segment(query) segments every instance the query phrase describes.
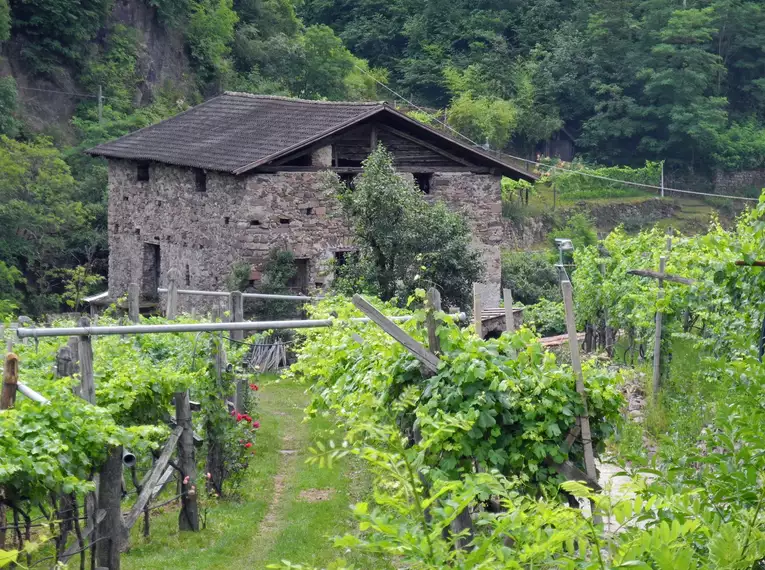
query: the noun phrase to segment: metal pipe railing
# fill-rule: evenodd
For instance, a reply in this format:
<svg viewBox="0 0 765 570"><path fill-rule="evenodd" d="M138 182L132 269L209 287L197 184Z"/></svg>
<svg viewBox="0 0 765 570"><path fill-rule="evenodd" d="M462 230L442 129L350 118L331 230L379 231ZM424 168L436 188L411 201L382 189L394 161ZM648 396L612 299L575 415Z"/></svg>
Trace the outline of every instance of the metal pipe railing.
<svg viewBox="0 0 765 570"><path fill-rule="evenodd" d="M28 398L39 403L48 404L49 400L34 390L24 384L20 382L17 382L17 387L18 391Z"/></svg>
<svg viewBox="0 0 765 570"><path fill-rule="evenodd" d="M251 293L242 293L242 298L268 299L281 300L303 301L307 302L315 300L320 300L324 298L323 296L290 295L276 294ZM230 292L213 291L191 290L179 289L178 294L203 296L230 297ZM168 288L157 288L158 293L168 293Z"/></svg>
<svg viewBox="0 0 765 570"><path fill-rule="evenodd" d="M92 336L146 334L197 332L210 332L240 330L256 331L328 327L345 323L362 323L371 322L367 317L343 320L329 319L306 320L226 322L214 323L166 324L154 325L127 325L49 328L17 328L17 337L22 338L31 338L73 336ZM412 319L412 316L394 316L388 318L393 321L404 322ZM458 320L463 321L467 318L464 312L454 315L448 315Z"/></svg>

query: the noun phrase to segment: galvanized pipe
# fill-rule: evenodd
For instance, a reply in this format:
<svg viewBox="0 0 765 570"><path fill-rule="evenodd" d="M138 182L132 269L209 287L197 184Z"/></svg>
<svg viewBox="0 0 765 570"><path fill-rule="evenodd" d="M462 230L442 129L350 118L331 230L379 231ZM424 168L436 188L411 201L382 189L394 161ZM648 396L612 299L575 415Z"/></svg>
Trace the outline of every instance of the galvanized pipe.
<svg viewBox="0 0 765 570"><path fill-rule="evenodd" d="M331 319L308 320L265 321L176 324L144 325L71 327L57 328L17 328L17 334L19 338L31 338L73 336L94 336L169 333L200 332L209 332L239 330L257 331L329 327L335 324L352 323L362 323L371 322L368 318L353 318L342 321ZM412 319L412 316L393 316L388 318L393 321L404 322ZM464 312L456 315L449 315L457 320L464 321L466 317Z"/></svg>
<svg viewBox="0 0 765 570"><path fill-rule="evenodd" d="M17 386L18 391L28 398L39 403L48 404L49 400L40 394L24 384L18 381Z"/></svg>
<svg viewBox="0 0 765 570"><path fill-rule="evenodd" d="M274 294L254 293L242 293L243 298L267 299L301 301L308 302L314 300L320 300L325 297L319 296L291 295ZM231 296L229 292L194 290L189 290L179 289L178 294L205 296L227 297ZM158 293L168 293L168 288L157 288Z"/></svg>

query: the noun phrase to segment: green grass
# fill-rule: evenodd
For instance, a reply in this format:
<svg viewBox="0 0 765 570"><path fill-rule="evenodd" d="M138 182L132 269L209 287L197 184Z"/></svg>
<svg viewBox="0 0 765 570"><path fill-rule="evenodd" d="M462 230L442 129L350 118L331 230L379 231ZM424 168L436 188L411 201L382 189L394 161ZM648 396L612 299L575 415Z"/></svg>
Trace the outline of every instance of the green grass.
<svg viewBox="0 0 765 570"><path fill-rule="evenodd" d="M140 521L131 532L131 551L122 557L122 566L125 570L212 569L228 570L238 567L260 569L284 559L321 566L339 557L343 553L333 548L330 537L355 530L349 507L370 492L370 477L353 461L338 462L331 470L305 464L307 449L315 439L327 440L332 423L320 417L303 422L303 409L308 399L302 387L291 383L273 382L263 386L260 392L259 417L262 425L256 444L256 454L237 501L223 501L209 508L206 529L198 533L177 531L177 506L153 518L150 539L140 536ZM300 497L301 490L316 494L316 490L328 490L328 499L312 502ZM357 558L354 562L362 567L386 568L385 561ZM296 450L291 454L282 454L282 450Z"/></svg>

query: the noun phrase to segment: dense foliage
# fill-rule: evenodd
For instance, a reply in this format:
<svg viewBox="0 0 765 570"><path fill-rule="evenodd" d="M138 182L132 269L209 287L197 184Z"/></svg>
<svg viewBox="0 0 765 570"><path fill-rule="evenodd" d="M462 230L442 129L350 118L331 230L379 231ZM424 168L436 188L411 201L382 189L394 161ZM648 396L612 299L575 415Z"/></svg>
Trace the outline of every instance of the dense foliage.
<svg viewBox="0 0 765 570"><path fill-rule="evenodd" d="M308 22L330 25L356 55L390 71L391 85L423 105L448 107L449 120L482 145L487 139L497 149L512 140L514 146L529 150L563 126L582 151L597 162L642 166L647 161L666 160L671 168L740 168L763 164L761 137L765 118L763 75L765 68L764 30L765 12L760 2L719 0L657 2L653 0L604 0L516 2L418 2L411 0L307 0L299 11Z"/></svg>
<svg viewBox="0 0 765 570"><path fill-rule="evenodd" d="M422 283L438 286L445 302L458 306L467 306L470 298L472 283L479 281L483 268L479 253L471 246L472 233L465 217L448 209L444 202L429 203L411 179L395 171L392 156L383 145L379 145L363 164L363 173L354 180L353 188L340 183L336 175L329 174L327 185L339 198L342 210L352 230L359 252L338 269L339 277L336 285L339 290L348 292L367 291L385 300L397 297L403 302Z"/></svg>

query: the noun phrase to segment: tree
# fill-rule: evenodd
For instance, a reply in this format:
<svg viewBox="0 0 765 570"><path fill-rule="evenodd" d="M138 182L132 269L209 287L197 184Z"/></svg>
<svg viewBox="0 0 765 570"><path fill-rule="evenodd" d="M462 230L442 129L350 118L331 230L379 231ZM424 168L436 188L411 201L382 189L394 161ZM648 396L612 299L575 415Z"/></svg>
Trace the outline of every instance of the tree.
<svg viewBox="0 0 765 570"><path fill-rule="evenodd" d="M358 177L352 189L339 183L336 176L329 178L328 184L335 191L353 232L356 245L359 249L357 257L338 268L340 286L353 280L354 285L361 285L386 300L396 297L403 303L417 286L435 285L440 289L445 300L459 306L465 306L470 298L472 283L479 280L483 270L479 253L471 249L471 231L464 217L449 210L442 202L428 203L414 183L395 171L392 155L380 144L364 163L363 173Z"/></svg>
<svg viewBox="0 0 765 570"><path fill-rule="evenodd" d="M229 70L230 62L228 58L234 37L234 27L238 20L238 16L234 10L232 0L203 0L195 3L189 20L186 38L189 45L192 58L197 64L202 80L206 82L213 81L221 77Z"/></svg>

